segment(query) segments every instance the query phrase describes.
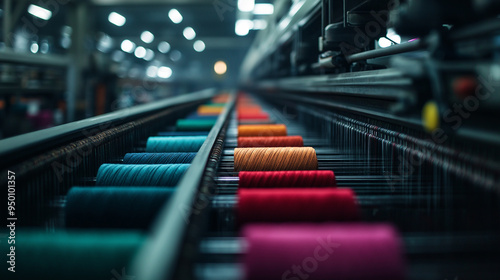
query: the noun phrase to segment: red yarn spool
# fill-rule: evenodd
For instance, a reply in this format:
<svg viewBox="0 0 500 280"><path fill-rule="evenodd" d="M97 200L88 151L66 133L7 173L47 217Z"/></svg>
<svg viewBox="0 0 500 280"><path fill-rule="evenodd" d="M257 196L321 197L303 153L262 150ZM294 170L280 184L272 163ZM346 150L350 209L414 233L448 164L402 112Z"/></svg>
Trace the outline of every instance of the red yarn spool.
<svg viewBox="0 0 500 280"><path fill-rule="evenodd" d="M320 170L322 171L315 170L313 171L239 171L239 188L306 188L329 187L336 187L336 181L334 171Z"/></svg>
<svg viewBox="0 0 500 280"><path fill-rule="evenodd" d="M329 279L344 280L401 280L405 279L405 262L402 242L397 232L392 226L383 224L330 224L314 225L250 225L244 228L242 235L248 244L248 248L243 260L246 280L296 279L319 280Z"/></svg>
<svg viewBox="0 0 500 280"><path fill-rule="evenodd" d="M238 116L238 120L269 120L269 116L268 114L263 112L257 113L250 113L247 112L243 113L239 113Z"/></svg>
<svg viewBox="0 0 500 280"><path fill-rule="evenodd" d="M310 189L239 189L238 194L238 204L237 208L238 220L240 224L255 222L314 222L337 221L350 221L359 219L359 214L354 192L350 189Z"/></svg>
<svg viewBox="0 0 500 280"><path fill-rule="evenodd" d="M302 136L278 136L274 137L270 136L271 137L238 137L238 147L242 148L245 147L304 147Z"/></svg>

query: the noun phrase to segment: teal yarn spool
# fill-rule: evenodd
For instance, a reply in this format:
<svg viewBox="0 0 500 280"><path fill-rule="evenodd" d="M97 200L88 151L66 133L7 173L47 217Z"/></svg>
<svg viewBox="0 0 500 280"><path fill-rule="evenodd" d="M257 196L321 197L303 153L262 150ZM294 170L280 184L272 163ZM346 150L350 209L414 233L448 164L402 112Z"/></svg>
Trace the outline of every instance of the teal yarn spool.
<svg viewBox="0 0 500 280"><path fill-rule="evenodd" d="M127 275L130 275L130 263L145 239L141 233L133 231L111 232L105 231L79 232L59 232L55 233L35 232L24 232L19 229L16 235L15 254L16 262L15 273L9 272L5 267L0 274L0 279L41 279L45 280L68 279L77 280L100 279L107 280L123 276L122 269L126 269ZM2 252L7 252L7 242L2 242Z"/></svg>
<svg viewBox="0 0 500 280"><path fill-rule="evenodd" d="M178 119L176 125L177 130L182 131L210 131L213 126L216 122L216 119L211 120L201 119Z"/></svg>
<svg viewBox="0 0 500 280"><path fill-rule="evenodd" d="M146 148L146 153L158 153L181 152L198 152L198 151L206 140L206 136L190 136L168 137L156 136L154 137L149 137L147 141Z"/></svg>
<svg viewBox="0 0 500 280"><path fill-rule="evenodd" d="M178 182L191 164L143 164L137 165L115 164L104 164L100 166L97 174L96 183L97 186L156 186L171 187L176 186Z"/></svg>
<svg viewBox="0 0 500 280"><path fill-rule="evenodd" d="M175 188L139 187L72 187L68 193L66 207L66 226L72 228L129 228L148 229L163 206L175 191Z"/></svg>

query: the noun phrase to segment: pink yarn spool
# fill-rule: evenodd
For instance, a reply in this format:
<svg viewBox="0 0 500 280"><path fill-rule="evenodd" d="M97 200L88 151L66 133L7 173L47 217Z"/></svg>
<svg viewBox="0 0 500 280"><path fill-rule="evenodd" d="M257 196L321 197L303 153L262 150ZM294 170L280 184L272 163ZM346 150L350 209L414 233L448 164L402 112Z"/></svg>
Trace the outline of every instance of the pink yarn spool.
<svg viewBox="0 0 500 280"><path fill-rule="evenodd" d="M317 279L354 280L403 280L405 276L405 263L403 255L402 243L395 229L389 225L381 224L300 224L264 225L258 224L246 226L243 230L243 236L248 244L248 250L244 257L245 276L247 280L263 279L287 279L291 280L304 279L313 280Z"/></svg>

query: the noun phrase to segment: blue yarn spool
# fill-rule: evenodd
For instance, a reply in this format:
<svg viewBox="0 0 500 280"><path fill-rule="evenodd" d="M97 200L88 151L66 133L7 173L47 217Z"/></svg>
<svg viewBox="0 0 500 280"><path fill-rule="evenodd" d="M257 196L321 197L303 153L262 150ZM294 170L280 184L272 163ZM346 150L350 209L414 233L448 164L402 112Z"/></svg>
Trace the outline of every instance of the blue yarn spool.
<svg viewBox="0 0 500 280"><path fill-rule="evenodd" d="M158 186L171 187L175 186L189 167L191 164L144 164L138 165L116 164L102 164L98 171L96 185L99 186Z"/></svg>
<svg viewBox="0 0 500 280"><path fill-rule="evenodd" d="M191 163L197 153L128 153L124 156L123 163L126 164L170 164Z"/></svg>
<svg viewBox="0 0 500 280"><path fill-rule="evenodd" d="M146 148L146 152L151 153L156 153L179 152L197 152L203 144L207 137L204 136L186 136L182 137L181 136L177 137L149 137L147 141Z"/></svg>
<svg viewBox="0 0 500 280"><path fill-rule="evenodd" d="M38 231L24 231L20 229L16 233L15 256L17 262L15 273L9 272L6 267L0 273L0 279L42 279L46 280L65 279L81 280L96 279L119 279L123 274L122 268L126 268L126 273L130 273L130 263L145 239L142 233L134 231L115 232L103 231L81 232L83 231L49 233ZM0 245L2 252L8 252L4 245ZM6 245L8 242L0 242Z"/></svg>
<svg viewBox="0 0 500 280"><path fill-rule="evenodd" d="M155 218L157 214L175 191L175 188L139 187L72 187L68 193L67 197L66 212L66 226L80 228L129 228L148 229Z"/></svg>
<svg viewBox="0 0 500 280"><path fill-rule="evenodd" d="M209 116L199 115L196 113L194 113L189 115L184 119L199 120L215 120L219 117L217 116Z"/></svg>
<svg viewBox="0 0 500 280"><path fill-rule="evenodd" d="M205 131L167 131L165 132L160 132L159 131L158 136L207 136L209 132Z"/></svg>

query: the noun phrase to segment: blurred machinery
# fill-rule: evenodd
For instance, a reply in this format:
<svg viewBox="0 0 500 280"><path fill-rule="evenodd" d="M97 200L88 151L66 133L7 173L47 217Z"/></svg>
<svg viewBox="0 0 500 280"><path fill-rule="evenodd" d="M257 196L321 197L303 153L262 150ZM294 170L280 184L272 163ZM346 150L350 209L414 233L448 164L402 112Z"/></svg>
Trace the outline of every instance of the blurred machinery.
<svg viewBox="0 0 500 280"><path fill-rule="evenodd" d="M350 187L357 194L362 222L391 224L401 233L407 266L403 270L406 279L497 279L500 275L500 199L500 132L498 126L500 102L500 39L500 1L492 0L413 0L311 0L277 1L266 28L257 34L241 67L241 87L231 92L218 110L211 129L188 170L179 182L175 194L159 210L152 226L140 232L146 237L126 265L127 271L138 279L251 279L243 257L249 249L240 231L235 199L238 192L238 173L235 167L235 149L238 145L238 105L248 96L268 114L267 122L285 124L289 134L303 136L305 146L314 146L318 161L318 170L333 170L339 187ZM94 187L100 164L123 163L124 153L143 152L149 136L175 134L176 120L186 118L199 106L214 98L216 91L211 89L82 121L0 142L1 170L16 170L20 230L27 227L49 232L65 232L67 193L75 186ZM308 279L303 277L288 277L284 273L282 279ZM236 100L238 91L247 92ZM68 261L68 267L76 267Z"/></svg>

